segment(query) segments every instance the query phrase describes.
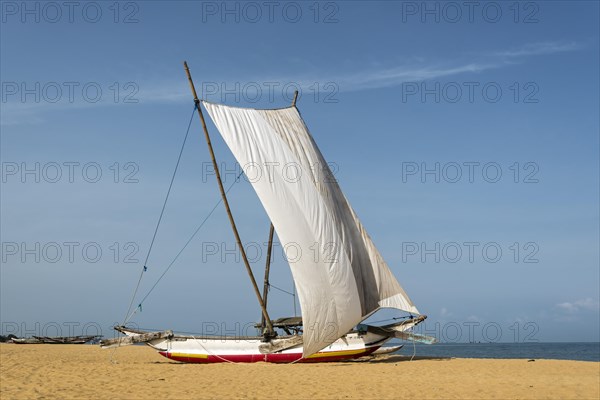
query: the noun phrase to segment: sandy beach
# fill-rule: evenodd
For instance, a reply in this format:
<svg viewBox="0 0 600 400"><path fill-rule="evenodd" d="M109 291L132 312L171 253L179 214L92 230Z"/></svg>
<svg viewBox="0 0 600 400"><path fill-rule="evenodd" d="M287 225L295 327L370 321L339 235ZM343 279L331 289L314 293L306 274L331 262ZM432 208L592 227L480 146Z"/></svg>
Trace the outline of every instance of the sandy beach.
<svg viewBox="0 0 600 400"><path fill-rule="evenodd" d="M421 398L536 399L598 399L600 395L600 362L537 360L448 359L421 359L409 361L404 357L391 355L371 360L337 363L280 365L260 363L250 364L216 364L206 365L177 363L164 358L151 349L143 346L124 347L116 350L104 350L92 345L26 345L0 344L0 395L1 399L60 398L127 399L150 398L186 399L191 398L251 398L370 399Z"/></svg>

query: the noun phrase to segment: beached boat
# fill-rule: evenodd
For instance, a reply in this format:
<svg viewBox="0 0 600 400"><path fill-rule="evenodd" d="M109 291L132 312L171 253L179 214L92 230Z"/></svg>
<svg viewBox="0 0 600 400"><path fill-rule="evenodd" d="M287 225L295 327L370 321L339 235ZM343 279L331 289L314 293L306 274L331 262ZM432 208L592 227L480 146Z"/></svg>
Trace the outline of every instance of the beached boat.
<svg viewBox="0 0 600 400"><path fill-rule="evenodd" d="M15 338L11 339L11 342L17 344L41 344L43 343L39 340L34 338Z"/></svg>
<svg viewBox="0 0 600 400"><path fill-rule="evenodd" d="M373 328L365 325L344 335L326 347L315 353L304 357L301 336L295 335L279 336L266 344L263 337L249 336L225 336L221 337L207 336L174 335L171 331L150 333L118 326L117 330L129 336L125 339L132 339L131 344L139 341L146 343L166 357L177 361L193 363L244 362L268 362L277 363L302 362L320 362L350 360L370 355L390 354L398 350L403 346L381 347L398 333L398 337L407 338L405 331L423 320L422 316L396 324L377 327L378 331L373 331ZM285 344L282 350L272 349L280 344ZM123 346L123 339L120 344L118 338L114 344ZM423 338L415 338L419 341Z"/></svg>
<svg viewBox="0 0 600 400"><path fill-rule="evenodd" d="M394 276L347 200L301 117L296 105L297 91L291 107L276 109L257 109L233 107L199 100L188 67L184 64L215 172L218 185L238 247L262 312L261 335L253 337L209 337L176 335L171 331L146 332L121 326L115 328L126 336L101 342L104 348L144 342L166 357L183 362L303 362L330 361L357 358L371 354L392 338L433 343L434 338L410 332L412 328L426 318L418 310ZM237 161L243 166L280 166L280 170L262 178L250 181L271 221L264 286L261 294L244 249L221 178L202 109L206 110ZM288 255L288 261L297 290L303 317L272 321L267 311L270 259L275 231L284 249L293 248L295 256ZM406 313L399 322L383 326L364 325L360 323L382 308L398 309ZM126 321L132 316L131 305Z"/></svg>
<svg viewBox="0 0 600 400"><path fill-rule="evenodd" d="M96 340L100 338L100 336L94 335L87 336L82 336L60 337L38 336L33 336L30 338L12 338L12 342L18 344L84 344Z"/></svg>

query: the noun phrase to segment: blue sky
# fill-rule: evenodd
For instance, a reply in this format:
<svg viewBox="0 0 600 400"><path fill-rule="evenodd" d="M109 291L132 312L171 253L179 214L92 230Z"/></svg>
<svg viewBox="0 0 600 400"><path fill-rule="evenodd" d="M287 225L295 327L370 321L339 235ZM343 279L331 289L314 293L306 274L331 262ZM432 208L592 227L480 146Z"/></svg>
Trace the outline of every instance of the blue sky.
<svg viewBox="0 0 600 400"><path fill-rule="evenodd" d="M483 2L470 12L461 2L275 2L271 14L263 3L141 1L80 3L71 11L34 2L3 2L1 33L1 227L2 254L0 308L3 331L50 330L55 322L65 332L71 321L79 332L86 323L98 324L108 336L111 324L122 320L148 248L193 106L181 62L188 60L197 86L208 100L240 106L268 108L288 106L294 87L301 90L298 107L344 191L388 263L419 309L429 316L426 330L451 342L452 328L457 323L465 340L472 325L477 340L494 339L496 325L502 330L499 341L599 341L599 27L597 2ZM229 327L261 317L241 262L228 252L235 244L221 205L145 302L133 321L141 326L200 332L208 321ZM213 176L206 173L209 159L199 123L195 120L139 293L144 296L220 197ZM244 241L263 248L253 264L260 282L269 222L249 183L243 181L230 189L231 204ZM209 124L218 158L228 170L224 183L229 188L239 168L213 126ZM289 271L280 251L275 253L272 284L290 292L293 288ZM293 314L291 296L272 290L272 316Z"/></svg>

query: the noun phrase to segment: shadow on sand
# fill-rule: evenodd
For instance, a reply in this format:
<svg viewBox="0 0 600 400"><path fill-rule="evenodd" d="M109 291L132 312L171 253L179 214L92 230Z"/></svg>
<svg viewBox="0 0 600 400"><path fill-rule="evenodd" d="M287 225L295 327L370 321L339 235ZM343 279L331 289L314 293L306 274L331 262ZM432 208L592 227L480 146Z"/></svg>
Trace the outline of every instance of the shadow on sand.
<svg viewBox="0 0 600 400"><path fill-rule="evenodd" d="M332 362L328 362L325 364L336 365L343 365L351 363L393 363L404 362L417 361L427 360L444 361L450 361L453 357L418 356L402 355L381 355L379 356L369 356L351 360ZM168 359L165 360L148 362L150 364L190 365L188 363L181 362ZM198 365L211 365L211 363L203 364L198 362ZM282 363L283 366L289 363ZM216 363L215 365L221 363Z"/></svg>
<svg viewBox="0 0 600 400"><path fill-rule="evenodd" d="M356 359L357 362L382 363L392 363L401 362L414 361L428 360L445 361L450 361L453 357L426 356L420 356L416 355L413 357L409 355L388 355L386 356L376 356L369 359Z"/></svg>

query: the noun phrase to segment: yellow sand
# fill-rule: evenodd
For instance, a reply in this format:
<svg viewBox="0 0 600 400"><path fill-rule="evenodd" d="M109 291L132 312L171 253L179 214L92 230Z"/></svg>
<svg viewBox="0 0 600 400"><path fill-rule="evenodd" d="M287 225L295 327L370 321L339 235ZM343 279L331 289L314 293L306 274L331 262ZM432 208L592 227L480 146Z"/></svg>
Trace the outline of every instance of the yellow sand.
<svg viewBox="0 0 600 400"><path fill-rule="evenodd" d="M526 360L451 359L437 360L432 359L409 361L399 356L388 356L366 362L280 365L263 363L247 364L180 364L164 358L148 347L136 346L121 348L114 352L114 364L111 360L112 350L103 350L93 345L28 345L0 344L0 396L1 400L40 398L130 399L143 398L255 398L288 399L300 398L315 399L327 398L386 399L408 398L535 399L549 398L562 399L600 399L600 362L537 360L531 363Z"/></svg>

